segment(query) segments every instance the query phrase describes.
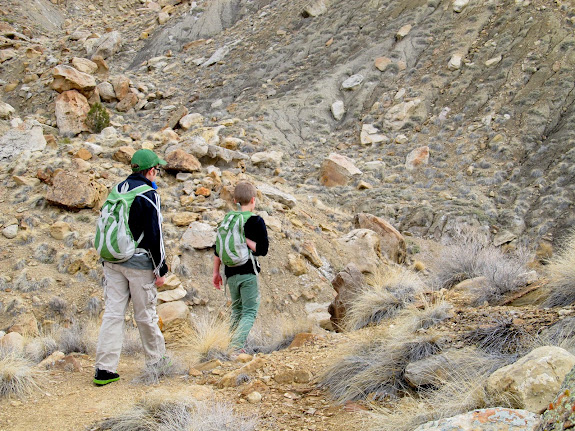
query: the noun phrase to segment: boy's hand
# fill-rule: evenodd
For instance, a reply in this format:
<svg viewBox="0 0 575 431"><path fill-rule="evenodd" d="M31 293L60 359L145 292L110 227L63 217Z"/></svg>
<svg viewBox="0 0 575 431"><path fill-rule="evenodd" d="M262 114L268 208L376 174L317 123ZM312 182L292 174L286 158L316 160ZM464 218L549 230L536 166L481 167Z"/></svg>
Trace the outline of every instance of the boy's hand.
<svg viewBox="0 0 575 431"><path fill-rule="evenodd" d="M253 240L246 238L246 243L249 249L252 250L253 253L254 251L255 253L257 244Z"/></svg>
<svg viewBox="0 0 575 431"><path fill-rule="evenodd" d="M158 287L162 286L165 282L165 276L161 276L163 277L156 277L155 284Z"/></svg>
<svg viewBox="0 0 575 431"><path fill-rule="evenodd" d="M221 290L222 280L222 278L219 272L213 274L213 284L216 289Z"/></svg>

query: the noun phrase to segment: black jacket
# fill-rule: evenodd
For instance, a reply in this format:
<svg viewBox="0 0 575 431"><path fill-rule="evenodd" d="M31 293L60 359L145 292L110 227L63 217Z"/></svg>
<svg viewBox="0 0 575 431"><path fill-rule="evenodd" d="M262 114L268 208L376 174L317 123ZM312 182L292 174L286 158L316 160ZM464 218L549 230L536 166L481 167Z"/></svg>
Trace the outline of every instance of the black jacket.
<svg viewBox="0 0 575 431"><path fill-rule="evenodd" d="M162 218L160 210L160 196L155 190L151 190L143 194L149 199L140 196L136 197L131 206L129 217L129 227L133 237L137 240L143 231L144 236L139 244L138 248L146 250L149 254L151 258L155 274L159 277L164 276L168 271L163 240L162 229ZM128 189L131 190L141 185L146 184L152 187L152 182L139 173L133 173L121 184L128 183Z"/></svg>
<svg viewBox="0 0 575 431"><path fill-rule="evenodd" d="M267 255L269 247L269 240L266 225L263 219L259 216L254 214L248 218L244 226L245 237L255 242L256 242L256 251L251 253L255 256L263 256ZM224 274L228 278L234 275L243 274L253 274L254 270L251 258L246 264L234 267L225 266ZM255 261L258 274L262 270L256 257Z"/></svg>

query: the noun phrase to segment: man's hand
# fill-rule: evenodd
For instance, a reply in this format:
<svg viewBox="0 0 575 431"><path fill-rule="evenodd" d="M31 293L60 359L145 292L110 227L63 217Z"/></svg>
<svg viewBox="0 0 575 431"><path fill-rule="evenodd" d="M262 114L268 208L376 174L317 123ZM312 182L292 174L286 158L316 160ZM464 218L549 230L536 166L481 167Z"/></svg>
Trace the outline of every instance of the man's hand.
<svg viewBox="0 0 575 431"><path fill-rule="evenodd" d="M213 274L213 284L216 289L221 290L222 280L222 278L219 272Z"/></svg>
<svg viewBox="0 0 575 431"><path fill-rule="evenodd" d="M161 276L163 277L156 277L155 284L158 287L162 286L165 282L165 276Z"/></svg>

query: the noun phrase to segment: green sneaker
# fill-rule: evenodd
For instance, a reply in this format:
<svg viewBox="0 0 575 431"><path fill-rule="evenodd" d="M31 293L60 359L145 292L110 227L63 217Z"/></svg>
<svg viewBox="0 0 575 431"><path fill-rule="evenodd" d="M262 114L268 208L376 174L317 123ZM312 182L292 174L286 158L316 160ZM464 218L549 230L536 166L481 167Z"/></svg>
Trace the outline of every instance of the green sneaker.
<svg viewBox="0 0 575 431"><path fill-rule="evenodd" d="M95 376L93 382L95 384L99 386L102 386L119 380L120 378L119 374L105 370L96 369Z"/></svg>

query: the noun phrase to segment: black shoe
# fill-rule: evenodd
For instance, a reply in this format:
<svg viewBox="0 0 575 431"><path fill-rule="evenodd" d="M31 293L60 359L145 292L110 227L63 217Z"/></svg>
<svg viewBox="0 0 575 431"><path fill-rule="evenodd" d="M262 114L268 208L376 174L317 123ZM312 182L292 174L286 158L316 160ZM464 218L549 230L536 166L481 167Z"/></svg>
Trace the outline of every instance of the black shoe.
<svg viewBox="0 0 575 431"><path fill-rule="evenodd" d="M93 381L95 385L102 386L108 384L112 382L118 381L120 378L119 374L105 370L96 369L95 376Z"/></svg>

